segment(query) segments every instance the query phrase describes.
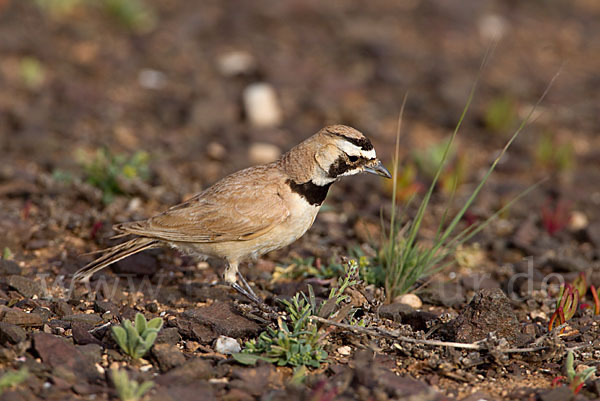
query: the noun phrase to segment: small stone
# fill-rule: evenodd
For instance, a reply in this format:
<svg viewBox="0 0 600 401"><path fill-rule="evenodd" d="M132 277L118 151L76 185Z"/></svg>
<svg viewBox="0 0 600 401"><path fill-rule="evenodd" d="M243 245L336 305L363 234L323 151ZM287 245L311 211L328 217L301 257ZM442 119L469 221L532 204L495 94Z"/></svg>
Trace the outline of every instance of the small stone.
<svg viewBox="0 0 600 401"><path fill-rule="evenodd" d="M151 303L146 304L146 310L151 313L157 313L158 311L158 304L154 302L149 302Z"/></svg>
<svg viewBox="0 0 600 401"><path fill-rule="evenodd" d="M230 337L223 336L219 336L219 337L216 341L215 347L215 351L222 354L230 354L237 353L241 351L241 347L238 342L234 339Z"/></svg>
<svg viewBox="0 0 600 401"><path fill-rule="evenodd" d="M91 325L85 323L79 322L74 322L71 327L72 331L73 340L76 344L83 345L92 344L101 345L102 343L97 338L92 335L89 331L92 327Z"/></svg>
<svg viewBox="0 0 600 401"><path fill-rule="evenodd" d="M34 296L34 295L41 296L42 290L41 286L36 282L26 277L21 276L17 275L12 275L7 278L7 284L13 288L26 298L30 298Z"/></svg>
<svg viewBox="0 0 600 401"><path fill-rule="evenodd" d="M410 306L414 309L418 309L422 307L423 304L421 300L417 295L413 294L404 294L399 296L394 299L394 303L404 304Z"/></svg>
<svg viewBox="0 0 600 401"><path fill-rule="evenodd" d="M244 89L243 100L246 115L251 125L258 127L273 127L279 125L282 120L282 114L275 90L269 83L253 83Z"/></svg>
<svg viewBox="0 0 600 401"><path fill-rule="evenodd" d="M587 217L583 212L577 211L573 211L571 214L571 218L570 218L568 226L571 231L577 231L585 229L588 225L589 221Z"/></svg>
<svg viewBox="0 0 600 401"><path fill-rule="evenodd" d="M152 276L160 269L156 258L147 253L138 253L115 263L112 268L115 273L120 274L132 274L138 276Z"/></svg>
<svg viewBox="0 0 600 401"><path fill-rule="evenodd" d="M0 275L17 275L21 274L21 269L17 263L11 260L0 259Z"/></svg>
<svg viewBox="0 0 600 401"><path fill-rule="evenodd" d="M73 309L71 305L66 302L60 300L55 302L51 305L52 309L53 312L60 317L62 317L66 315L72 315L73 313Z"/></svg>
<svg viewBox="0 0 600 401"><path fill-rule="evenodd" d="M210 142L207 146L206 151L207 155L211 158L215 160L221 160L226 156L227 152L226 148L221 144L217 142Z"/></svg>
<svg viewBox="0 0 600 401"><path fill-rule="evenodd" d="M142 69L138 75L138 82L141 87L147 89L157 90L161 89L165 86L166 82L166 78L164 73L160 71L152 69Z"/></svg>
<svg viewBox="0 0 600 401"><path fill-rule="evenodd" d="M530 316L532 320L537 319L539 319L543 321L546 321L548 318L546 313L540 310L534 310L530 312Z"/></svg>
<svg viewBox="0 0 600 401"><path fill-rule="evenodd" d="M62 316L62 320L73 323L75 322L87 324L93 326L101 322L102 322L102 318L96 314L71 314L73 315Z"/></svg>
<svg viewBox="0 0 600 401"><path fill-rule="evenodd" d="M246 51L234 50L235 51L230 51L219 56L217 60L218 69L221 74L227 77L242 75L248 75L256 69L256 62L254 57Z"/></svg>
<svg viewBox="0 0 600 401"><path fill-rule="evenodd" d="M207 380L215 374L214 370L210 362L199 358L194 358L187 361L182 365L171 370L167 373L159 376L156 380L157 384L162 386L185 385Z"/></svg>
<svg viewBox="0 0 600 401"><path fill-rule="evenodd" d="M95 301L94 306L94 311L99 313L103 313L112 312L113 314L117 314L119 312L119 308L112 302L108 301Z"/></svg>
<svg viewBox="0 0 600 401"><path fill-rule="evenodd" d="M478 22L479 30L480 37L486 42L498 41L502 39L506 32L507 28L507 23L505 19L500 15L496 14L488 14L481 17Z"/></svg>
<svg viewBox="0 0 600 401"><path fill-rule="evenodd" d="M163 343L159 344L155 344L152 348L152 354L156 360L161 371L162 372L166 372L172 369L185 363L186 359L185 357L179 348L170 344Z"/></svg>
<svg viewBox="0 0 600 401"><path fill-rule="evenodd" d="M51 310L45 307L37 306L31 311L32 314L36 314L40 316L43 322L44 323L45 323L54 315Z"/></svg>
<svg viewBox="0 0 600 401"><path fill-rule="evenodd" d="M247 337L252 337L259 334L261 328L257 323L242 316L235 312L229 304L220 302L216 302L209 306L186 311L181 314L181 320L191 320L204 325L208 325L212 330L218 334L234 338Z"/></svg>
<svg viewBox="0 0 600 401"><path fill-rule="evenodd" d="M167 327L169 328L164 328L159 332L155 342L158 343L164 343L174 345L181 341L181 337L176 327Z"/></svg>
<svg viewBox="0 0 600 401"><path fill-rule="evenodd" d="M100 375L96 369L94 361L86 356L76 348L77 347L60 337L42 332L33 333L34 348L40 356L43 362L52 368L56 371L70 371L73 376L64 376L69 379L76 380L86 379L88 381L93 382L100 379Z"/></svg>
<svg viewBox="0 0 600 401"><path fill-rule="evenodd" d="M17 344L25 340L27 336L25 330L18 326L10 323L0 322L0 344L6 344L7 342L13 344Z"/></svg>
<svg viewBox="0 0 600 401"><path fill-rule="evenodd" d="M351 347L346 345L346 346L339 347L337 350L338 354L342 355L343 356L348 356L350 355L352 350Z"/></svg>
<svg viewBox="0 0 600 401"><path fill-rule="evenodd" d="M249 159L252 164L267 164L272 162L276 160L280 157L281 153L281 149L275 145L270 144L266 143L255 143L250 146L248 151L249 155Z"/></svg>
<svg viewBox="0 0 600 401"><path fill-rule="evenodd" d="M10 309L5 311L2 316L0 311L1 321L3 322L20 326L26 327L30 327L35 326L35 327L42 326L43 322L41 316L37 314L29 313L16 309Z"/></svg>

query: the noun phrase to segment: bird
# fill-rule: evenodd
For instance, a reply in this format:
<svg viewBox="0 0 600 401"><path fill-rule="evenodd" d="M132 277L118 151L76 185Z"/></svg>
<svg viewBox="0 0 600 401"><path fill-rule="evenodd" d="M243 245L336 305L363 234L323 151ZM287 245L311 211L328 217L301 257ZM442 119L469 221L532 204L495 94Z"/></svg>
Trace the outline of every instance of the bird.
<svg viewBox="0 0 600 401"><path fill-rule="evenodd" d="M200 258L215 257L226 261L223 277L224 281L245 297L257 304L263 303L237 269L242 261L257 258L269 252L283 248L300 238L312 225L331 185L343 177L355 175L364 172L391 178L391 174L377 157L371 141L359 131L347 125L332 125L325 127L284 154L277 161L244 169L229 175L189 199L145 220L117 224L113 226L119 237L133 237L125 242L100 251L103 255L92 261L77 271L72 278L76 281L88 281L93 274L116 262L142 251L162 247L170 247Z"/></svg>

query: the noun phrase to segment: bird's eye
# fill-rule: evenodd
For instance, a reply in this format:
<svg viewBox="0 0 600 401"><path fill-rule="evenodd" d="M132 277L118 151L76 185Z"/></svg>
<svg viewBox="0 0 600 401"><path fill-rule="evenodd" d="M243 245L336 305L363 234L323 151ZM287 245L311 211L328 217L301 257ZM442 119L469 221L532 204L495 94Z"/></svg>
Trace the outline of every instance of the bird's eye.
<svg viewBox="0 0 600 401"><path fill-rule="evenodd" d="M349 156L349 161L354 163L354 162L358 161L358 157L356 156Z"/></svg>

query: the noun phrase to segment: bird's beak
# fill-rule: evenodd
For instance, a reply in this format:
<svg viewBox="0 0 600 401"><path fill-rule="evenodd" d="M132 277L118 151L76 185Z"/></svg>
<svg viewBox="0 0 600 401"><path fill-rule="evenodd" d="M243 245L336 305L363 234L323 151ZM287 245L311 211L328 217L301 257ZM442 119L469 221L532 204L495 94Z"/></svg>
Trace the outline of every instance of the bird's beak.
<svg viewBox="0 0 600 401"><path fill-rule="evenodd" d="M375 162L372 166L365 167L364 171L373 174L381 176L388 178L392 178L392 176L390 173L383 165L380 160L375 160Z"/></svg>

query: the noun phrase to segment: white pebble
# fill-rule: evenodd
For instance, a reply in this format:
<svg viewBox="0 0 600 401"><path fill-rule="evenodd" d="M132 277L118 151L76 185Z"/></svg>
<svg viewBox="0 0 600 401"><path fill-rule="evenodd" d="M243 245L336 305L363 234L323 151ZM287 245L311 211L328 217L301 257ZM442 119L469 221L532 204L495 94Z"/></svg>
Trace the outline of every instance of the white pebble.
<svg viewBox="0 0 600 401"><path fill-rule="evenodd" d="M266 143L253 143L248 150L249 154L249 159L252 164L266 164L272 162L276 160L280 157L281 153L280 148L274 145Z"/></svg>
<svg viewBox="0 0 600 401"><path fill-rule="evenodd" d="M138 77L138 82L140 86L146 89L150 89L157 90L161 89L165 86L166 82L165 76L163 72L151 69L144 69L139 72Z"/></svg>
<svg viewBox="0 0 600 401"><path fill-rule="evenodd" d="M569 229L573 231L578 231L583 229L587 227L589 223L587 216L583 213L579 211L573 211L569 222Z"/></svg>
<svg viewBox="0 0 600 401"><path fill-rule="evenodd" d="M342 346L337 349L337 351L338 353L343 356L349 356L351 353L351 347L349 346Z"/></svg>
<svg viewBox="0 0 600 401"><path fill-rule="evenodd" d="M269 83L254 83L245 88L243 95L243 102L247 118L252 125L258 127L273 127L279 125L282 119L282 114L275 90Z"/></svg>
<svg viewBox="0 0 600 401"><path fill-rule="evenodd" d="M230 51L218 57L217 63L219 70L223 75L228 77L250 73L252 71L256 68L256 63L254 58L250 53L243 51Z"/></svg>
<svg viewBox="0 0 600 401"><path fill-rule="evenodd" d="M238 342L234 339L230 337L223 336L219 336L216 342L215 347L215 351L222 354L231 354L236 353L241 351L241 348Z"/></svg>
<svg viewBox="0 0 600 401"><path fill-rule="evenodd" d="M421 308L423 304L421 300L417 295L413 294L404 294L399 296L394 299L394 303L406 304L406 305L410 306L415 309L417 309Z"/></svg>
<svg viewBox="0 0 600 401"><path fill-rule="evenodd" d="M480 18L478 22L480 38L487 42L492 41L499 41L505 34L507 30L507 23L505 19L501 16L496 14L489 14Z"/></svg>

